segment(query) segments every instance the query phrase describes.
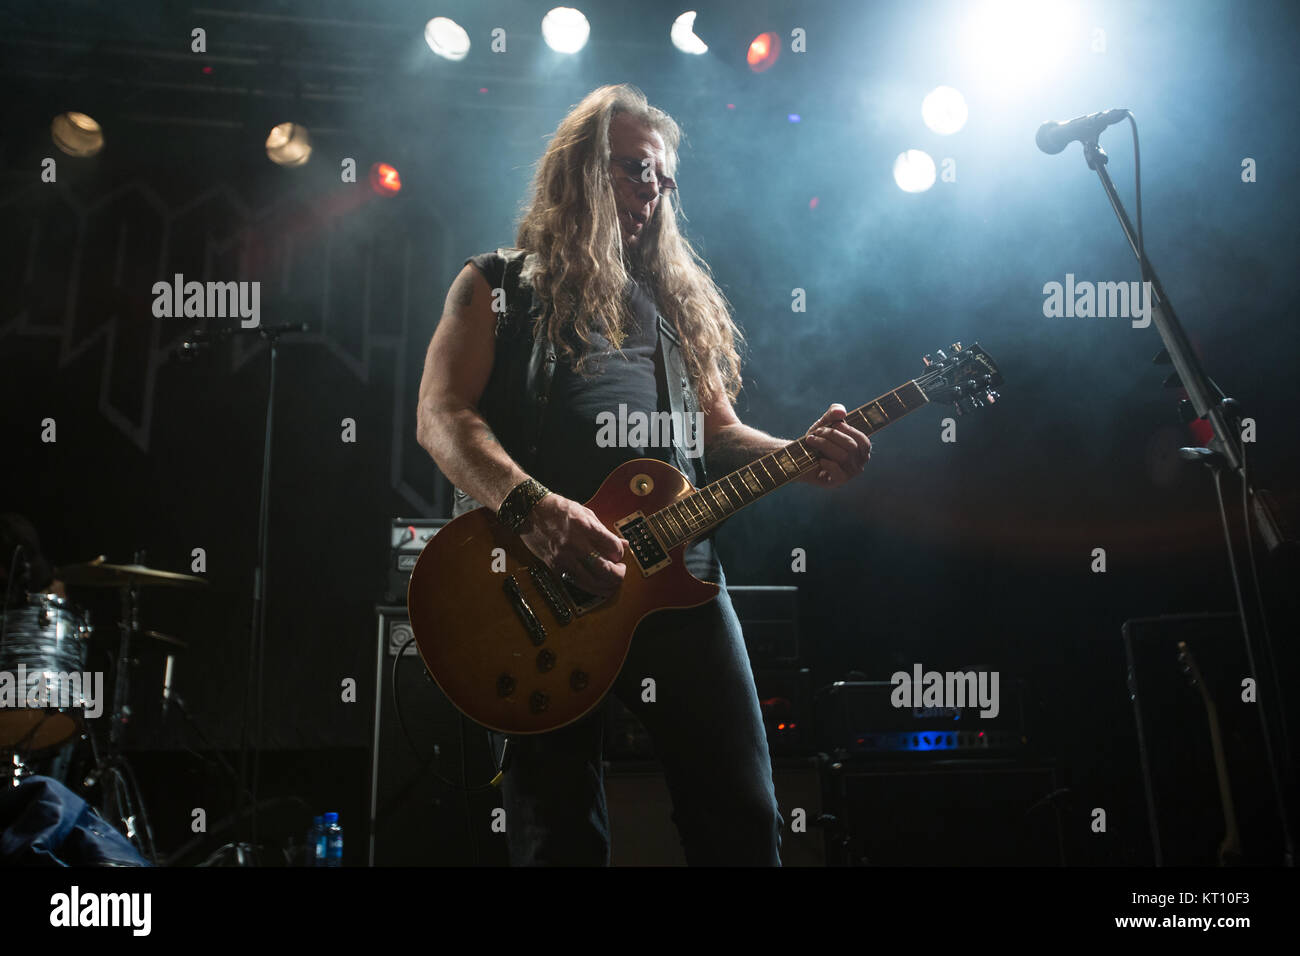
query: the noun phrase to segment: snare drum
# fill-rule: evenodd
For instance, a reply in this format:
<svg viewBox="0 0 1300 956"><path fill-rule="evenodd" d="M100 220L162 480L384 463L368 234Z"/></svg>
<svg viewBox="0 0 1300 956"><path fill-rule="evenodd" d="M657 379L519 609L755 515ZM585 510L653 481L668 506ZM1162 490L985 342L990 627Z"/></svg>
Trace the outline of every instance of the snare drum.
<svg viewBox="0 0 1300 956"><path fill-rule="evenodd" d="M94 692L85 673L91 630L84 614L56 594L27 594L26 602L0 612L0 750L32 753L60 745L80 730L86 697Z"/></svg>

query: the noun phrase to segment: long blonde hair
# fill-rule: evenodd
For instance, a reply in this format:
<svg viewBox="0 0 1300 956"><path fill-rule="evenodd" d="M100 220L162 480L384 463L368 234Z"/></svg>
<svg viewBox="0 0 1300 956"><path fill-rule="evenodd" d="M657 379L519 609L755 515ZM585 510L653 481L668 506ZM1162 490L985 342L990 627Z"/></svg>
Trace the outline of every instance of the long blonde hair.
<svg viewBox="0 0 1300 956"><path fill-rule="evenodd" d="M537 330L580 373L587 370L589 355L572 347L568 331L587 349L595 332L619 344L632 323L626 293L634 265L625 251L611 175L610 124L622 112L658 132L665 142L667 176L675 176L682 130L668 114L650 105L641 91L629 85L599 87L583 99L560 123L538 165L517 232L516 246L529 252L523 276L547 306ZM739 346L745 341L726 299L712 277L710 269L678 229L678 190L664 195L655 214L641 233L635 270L652 291L658 307L680 336L688 369L703 409L714 403L714 370L728 399L734 401L741 387Z"/></svg>

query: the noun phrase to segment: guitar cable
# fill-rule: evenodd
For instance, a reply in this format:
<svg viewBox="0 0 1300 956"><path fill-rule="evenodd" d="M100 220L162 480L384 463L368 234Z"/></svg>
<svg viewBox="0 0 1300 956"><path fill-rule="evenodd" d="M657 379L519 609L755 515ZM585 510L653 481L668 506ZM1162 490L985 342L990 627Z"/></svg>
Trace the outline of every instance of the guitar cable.
<svg viewBox="0 0 1300 956"><path fill-rule="evenodd" d="M430 774L439 782L451 790L467 794L488 792L498 787L508 765L507 753L508 745L508 737L502 751L501 762L497 764L489 733L488 737L489 747L492 751L496 771L490 782L470 787L465 783L466 757L464 717L461 713L461 756L462 784L457 784L434 771ZM418 756L424 757L422 771L440 756L436 750L428 755L422 754L411 735L403 716L398 678L398 666L407 648L416 640L413 633L400 647L393 659L391 683L396 715L403 734L412 750Z"/></svg>

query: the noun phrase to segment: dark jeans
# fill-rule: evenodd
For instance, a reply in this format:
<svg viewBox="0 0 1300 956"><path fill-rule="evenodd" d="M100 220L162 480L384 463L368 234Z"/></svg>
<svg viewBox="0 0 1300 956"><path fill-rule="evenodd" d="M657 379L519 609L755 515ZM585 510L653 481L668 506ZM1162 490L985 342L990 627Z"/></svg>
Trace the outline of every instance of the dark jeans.
<svg viewBox="0 0 1300 956"><path fill-rule="evenodd" d="M717 599L695 609L659 611L642 621L635 634L627 661L612 692L641 720L653 738L656 755L663 766L674 807L673 815L689 865L780 865L781 820L774 792L770 759L755 686L739 622L724 585ZM579 722L551 733L510 737L510 765L502 783L511 865L609 865L610 839L602 761L605 708L604 704ZM655 679L656 702L643 702L642 680Z"/></svg>

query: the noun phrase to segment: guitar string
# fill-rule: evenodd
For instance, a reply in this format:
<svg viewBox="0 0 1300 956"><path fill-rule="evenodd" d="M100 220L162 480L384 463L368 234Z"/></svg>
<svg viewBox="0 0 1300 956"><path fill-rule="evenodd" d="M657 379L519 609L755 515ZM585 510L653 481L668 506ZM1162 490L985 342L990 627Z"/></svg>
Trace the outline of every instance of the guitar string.
<svg viewBox="0 0 1300 956"><path fill-rule="evenodd" d="M748 469L760 489L756 494L741 478L744 490L760 497L792 479L777 458L783 452L787 453L795 466L797 475L818 459L807 450L801 438L767 454L648 516L648 522L661 539L669 539L674 542L668 546L673 547L687 539L669 527L670 535L663 534L669 519L681 525L683 514L686 519L684 526L689 534L695 534L704 530L712 521L717 523L719 511L723 520L740 509L732 507L730 513L719 504L714 487L721 489L724 481L734 482L738 473ZM909 408L898 392L909 385L915 385L924 393L926 388L936 380L954 371L952 368L939 368L922 375L848 413L845 418L855 415L865 424L871 424L863 410L875 404L887 420L870 430L872 435L901 416L890 417L880 405L881 400L891 396L903 407L905 415L921 407ZM770 457L781 469L781 481L774 479L765 462ZM772 485L767 489L754 471L754 465L760 465ZM789 448L795 444L808 461L803 465ZM705 496L706 491L714 498L712 505ZM724 501L731 503L723 490ZM756 496L739 507L753 502ZM698 512L693 515L692 506Z"/></svg>

